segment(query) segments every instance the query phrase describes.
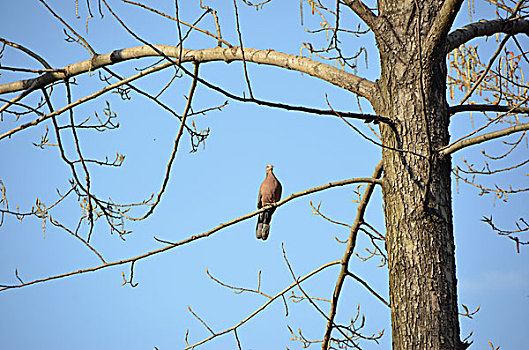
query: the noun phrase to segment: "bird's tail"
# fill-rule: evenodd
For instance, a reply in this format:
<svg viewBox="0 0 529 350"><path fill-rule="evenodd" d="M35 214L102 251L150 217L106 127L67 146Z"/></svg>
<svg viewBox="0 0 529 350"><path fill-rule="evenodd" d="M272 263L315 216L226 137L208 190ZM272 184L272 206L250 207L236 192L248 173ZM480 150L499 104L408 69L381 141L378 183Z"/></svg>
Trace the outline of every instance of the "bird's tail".
<svg viewBox="0 0 529 350"><path fill-rule="evenodd" d="M273 208L260 213L259 215L257 223L256 232L256 237L259 239L265 240L268 238L269 234L271 218L275 208Z"/></svg>

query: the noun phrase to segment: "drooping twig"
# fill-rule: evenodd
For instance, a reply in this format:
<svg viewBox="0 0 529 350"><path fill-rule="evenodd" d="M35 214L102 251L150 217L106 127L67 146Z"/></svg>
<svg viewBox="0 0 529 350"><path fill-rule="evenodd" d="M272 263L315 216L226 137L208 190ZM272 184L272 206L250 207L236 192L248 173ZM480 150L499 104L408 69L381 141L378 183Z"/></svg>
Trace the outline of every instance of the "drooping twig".
<svg viewBox="0 0 529 350"><path fill-rule="evenodd" d="M390 304L382 297L375 291L363 280L359 277L353 273L349 271L346 271L346 274L351 277L357 281L362 285L372 294L383 303L387 306L390 307Z"/></svg>
<svg viewBox="0 0 529 350"><path fill-rule="evenodd" d="M73 108L69 110L70 117L70 121L72 133L78 156L83 168L85 174L87 202L88 219L90 226L89 232L87 238L87 242L89 242L94 228L94 222L92 202L92 197L90 191L90 175L86 163L82 154L79 139L76 130L74 119ZM72 98L71 94L70 83L66 80L67 99L67 103L70 104L72 103Z"/></svg>
<svg viewBox="0 0 529 350"><path fill-rule="evenodd" d="M171 170L173 162L176 156L180 139L182 135L185 125L186 119L191 109L192 100L194 95L195 89L197 85L197 81L196 77L198 77L199 63L195 63L194 75L195 77L192 82L185 109L181 119L180 127L175 138L173 150L167 165L165 176L160 190L154 202L150 206L149 210L141 217L132 217L126 216L123 212L122 215L130 220L137 221L143 220L152 214L157 205L159 204L162 196L165 191L170 175Z"/></svg>
<svg viewBox="0 0 529 350"><path fill-rule="evenodd" d="M249 78L247 70L247 66L245 57L244 48L242 40L242 36L239 23L239 18L238 9L237 7L236 0L233 0L234 8L236 23L236 29L238 34L239 42L242 54L242 60L243 64L244 74L246 80L249 93L251 99L254 99Z"/></svg>

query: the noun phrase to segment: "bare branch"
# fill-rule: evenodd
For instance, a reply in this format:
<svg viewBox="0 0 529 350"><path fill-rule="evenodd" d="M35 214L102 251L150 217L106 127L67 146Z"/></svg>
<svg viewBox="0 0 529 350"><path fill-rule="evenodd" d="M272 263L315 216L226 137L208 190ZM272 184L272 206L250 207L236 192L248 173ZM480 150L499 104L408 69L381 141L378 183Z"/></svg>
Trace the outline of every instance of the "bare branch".
<svg viewBox="0 0 529 350"><path fill-rule="evenodd" d="M451 51L463 44L475 38L485 36L490 36L499 33L503 33L512 35L526 33L524 34L529 35L529 21L521 18L516 18L512 19L500 19L488 21L484 20L470 24L464 27L451 32L447 37L447 52Z"/></svg>
<svg viewBox="0 0 529 350"><path fill-rule="evenodd" d="M9 137L19 131L38 124L47 119L52 118L61 114L80 104L84 103L97 97L115 88L152 73L163 69L168 67L172 65L171 63L163 63L162 65L156 66L144 71L142 71L137 74L113 84L109 85L102 89L90 95L84 97L50 113L41 115L39 118L27 123L23 124L4 133L0 135L0 140L6 137Z"/></svg>
<svg viewBox="0 0 529 350"><path fill-rule="evenodd" d="M331 266L339 264L341 262L338 260L323 265L304 276L300 278L295 282L290 285L274 296L268 301L244 319L242 320L234 326L223 331L217 333L192 345L188 345L184 350L190 349L205 343L211 340L216 337L226 334L232 331L234 331L245 323L268 306L275 300L282 296L290 290L299 284L304 281L323 270Z"/></svg>
<svg viewBox="0 0 529 350"><path fill-rule="evenodd" d="M363 280L359 277L353 273L349 271L346 271L346 274L351 277L357 281L362 285L371 293L378 299L387 306L390 307L390 304L382 297L377 293Z"/></svg>
<svg viewBox="0 0 529 350"><path fill-rule="evenodd" d="M8 289L19 288L71 276L95 271L113 266L129 263L147 258L147 257L161 253L182 245L207 237L227 227L248 219L272 207L278 207L296 198L335 187L358 183L366 182L370 184L377 184L381 185L382 181L376 178L354 178L341 181L333 182L292 194L284 199L272 205L269 205L253 212L219 225L214 228L200 234L192 236L178 242L169 242L165 241L167 245L158 249L133 257L126 259L103 264L93 267L69 272L62 274L34 280L23 284L5 286L0 288L0 292Z"/></svg>
<svg viewBox="0 0 529 350"><path fill-rule="evenodd" d="M155 200L151 205L148 211L143 216L136 218L129 217L122 213L121 214L131 220L138 221L143 220L149 216L153 213L155 208L160 202L162 196L165 191L170 175L171 170L178 148L179 142L184 130L186 120L189 113L191 109L191 105L197 83L199 66L199 63L195 63L194 76L195 77L192 82L186 104L185 109L182 116L180 126L175 139L172 153L166 167L166 173L160 190Z"/></svg>
<svg viewBox="0 0 529 350"><path fill-rule="evenodd" d="M455 152L466 147L484 142L490 140L509 135L518 132L522 131L529 130L529 123L525 123L523 124L519 124L512 127L507 128L478 136L468 139L457 142L447 146L439 151L439 155L442 157Z"/></svg>
<svg viewBox="0 0 529 350"><path fill-rule="evenodd" d="M461 6L464 0L448 0L444 1L441 9L437 15L433 24L430 28L424 47L424 51L426 56L431 55L435 49L437 47L441 44L440 41L447 36L446 35L450 29Z"/></svg>
<svg viewBox="0 0 529 350"><path fill-rule="evenodd" d="M21 45L7 40L1 37L0 38L0 42L4 43L5 44L18 49L22 51L36 60L43 66L47 69L52 69L52 66L43 58L34 52Z"/></svg>
<svg viewBox="0 0 529 350"><path fill-rule="evenodd" d="M458 105L449 107L449 113L454 114L464 112L489 112L510 113L514 113L529 114L529 108L525 107L508 106L502 105L478 104L467 104L465 105Z"/></svg>
<svg viewBox="0 0 529 350"><path fill-rule="evenodd" d="M214 38L220 43L222 43L229 47L233 46L224 40L218 35L213 34L206 30L200 28L195 25L190 24L183 21L175 18L153 8L147 6L143 4L135 2L128 0L122 0L123 2L140 7L157 14L161 16L180 23L192 29ZM215 12L208 8L208 12Z"/></svg>
<svg viewBox="0 0 529 350"><path fill-rule="evenodd" d="M242 36L240 28L239 19L238 9L237 7L236 0L233 0L234 9L236 22L236 28L238 35L242 56L243 67L245 79L247 83L248 91L250 96L253 100L253 94L248 74L247 70L247 66L245 57L243 41L242 40Z"/></svg>
<svg viewBox="0 0 529 350"><path fill-rule="evenodd" d="M336 326L333 321L329 319L321 309L304 290L299 282L299 280L295 275L289 262L286 256L286 253L284 249L283 242L281 246L282 247L283 255L285 261L288 267L292 277L294 280L297 286L304 296L313 306L327 321L332 323L335 328L345 337L349 340L353 341L352 340L342 329Z"/></svg>
<svg viewBox="0 0 529 350"><path fill-rule="evenodd" d="M329 349L329 344L333 327L333 323L337 308L338 301L345 278L347 274L349 261L355 247L357 234L362 223L365 211L374 189L374 185L368 184L364 192L362 199L358 205L356 217L351 229L345 253L341 261L341 270L338 277L332 299L325 335L322 345L322 349L325 350ZM378 178L382 175L383 167L383 163L381 160L377 165L373 174L373 178Z"/></svg>
<svg viewBox="0 0 529 350"><path fill-rule="evenodd" d="M269 65L298 71L323 80L357 94L368 99L373 99L376 94L373 82L359 77L332 66L303 57L269 50L261 50L249 48L244 48L246 62ZM97 55L90 59L67 66L60 72L50 72L37 78L13 82L0 85L0 94L24 90L29 88L37 89L56 81L62 80L120 62L139 58L160 56L160 52L164 55L176 59L180 58L180 47L153 44L154 49L146 45L114 51L103 55ZM217 61L224 61L228 63L242 60L242 51L240 47L225 48L221 47L209 48L211 49L195 50L182 49L182 60L175 60L178 64L194 61L201 63Z"/></svg>
<svg viewBox="0 0 529 350"><path fill-rule="evenodd" d="M488 64L486 68L470 89L469 89L464 97L459 103L460 105L467 101L467 100L481 83L486 76L495 60L501 52L501 51L511 37L509 33L502 41L493 55L490 59Z"/></svg>
<svg viewBox="0 0 529 350"><path fill-rule="evenodd" d="M362 1L358 0L342 0L346 5L359 16L366 25L376 33L377 32L378 18Z"/></svg>
<svg viewBox="0 0 529 350"><path fill-rule="evenodd" d="M210 279L214 281L218 284L229 289L233 290L235 294L240 294L244 292L248 292L252 293L259 294L268 298L271 299L272 297L260 291L260 280L261 270L259 273L258 284L257 289L251 289L242 287L238 287L230 285L219 280L211 275L207 268L206 273Z"/></svg>
<svg viewBox="0 0 529 350"><path fill-rule="evenodd" d="M188 310L206 327L212 334L214 336L216 335L214 331L198 316L195 312L193 312L190 306L188 306Z"/></svg>

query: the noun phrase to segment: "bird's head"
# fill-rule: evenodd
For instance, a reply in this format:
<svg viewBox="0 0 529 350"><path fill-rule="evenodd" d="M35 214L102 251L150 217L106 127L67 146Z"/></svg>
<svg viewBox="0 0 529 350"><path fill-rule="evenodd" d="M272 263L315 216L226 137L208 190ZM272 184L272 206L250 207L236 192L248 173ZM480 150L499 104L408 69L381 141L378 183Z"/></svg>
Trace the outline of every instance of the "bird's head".
<svg viewBox="0 0 529 350"><path fill-rule="evenodd" d="M272 164L268 164L266 167L266 172L269 173L267 172L272 172L272 171L274 167Z"/></svg>

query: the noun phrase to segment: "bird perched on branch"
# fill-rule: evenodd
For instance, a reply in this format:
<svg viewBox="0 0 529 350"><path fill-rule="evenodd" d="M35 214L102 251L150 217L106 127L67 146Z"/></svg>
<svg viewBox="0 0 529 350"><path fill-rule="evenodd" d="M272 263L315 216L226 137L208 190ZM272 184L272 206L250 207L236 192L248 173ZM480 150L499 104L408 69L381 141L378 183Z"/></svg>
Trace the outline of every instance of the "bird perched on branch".
<svg viewBox="0 0 529 350"><path fill-rule="evenodd" d="M259 192L257 206L258 209L277 202L281 199L282 186L273 173L273 165L266 165L266 177L261 186ZM256 238L264 240L268 238L270 226L271 218L276 208L274 207L260 213L258 218L256 230Z"/></svg>

